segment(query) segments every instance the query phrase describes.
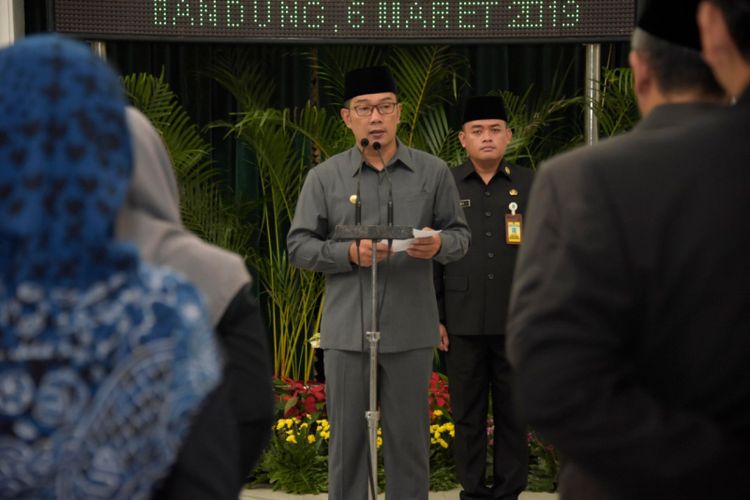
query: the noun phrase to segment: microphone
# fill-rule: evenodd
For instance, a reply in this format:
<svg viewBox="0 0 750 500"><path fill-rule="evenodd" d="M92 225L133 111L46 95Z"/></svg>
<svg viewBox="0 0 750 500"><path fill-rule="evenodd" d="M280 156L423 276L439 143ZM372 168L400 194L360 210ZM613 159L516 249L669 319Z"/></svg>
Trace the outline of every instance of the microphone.
<svg viewBox="0 0 750 500"><path fill-rule="evenodd" d="M361 209L360 186L361 173L364 163L364 150L369 144L369 140L366 138L362 138L360 142L361 149L359 149L360 155L360 162L359 167L357 171L357 186L356 190L355 211L355 225L361 225Z"/></svg>
<svg viewBox="0 0 750 500"><path fill-rule="evenodd" d="M387 211L387 222L388 226L393 226L393 203L392 180L391 182L389 171L384 161L381 151L382 145L378 142L373 142L372 147L376 152L385 172L389 190L388 192Z"/></svg>

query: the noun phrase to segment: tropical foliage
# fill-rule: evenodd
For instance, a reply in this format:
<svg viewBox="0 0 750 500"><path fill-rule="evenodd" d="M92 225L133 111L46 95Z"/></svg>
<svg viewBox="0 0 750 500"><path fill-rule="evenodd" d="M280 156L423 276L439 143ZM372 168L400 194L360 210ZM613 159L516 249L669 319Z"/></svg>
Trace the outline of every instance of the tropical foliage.
<svg viewBox="0 0 750 500"><path fill-rule="evenodd" d="M125 76L123 83L133 105L142 111L161 134L174 166L180 190L181 213L185 226L209 242L246 256L251 245L252 228L247 224L247 216L241 205L228 201L227 188L218 182L218 171L211 163L209 157L212 148L203 138L161 73L159 77L142 73Z"/></svg>
<svg viewBox="0 0 750 500"><path fill-rule="evenodd" d="M641 118L634 97L633 81L632 72L629 68L604 68L601 89L601 100L593 107L599 124L599 129L602 136L609 137L630 130Z"/></svg>

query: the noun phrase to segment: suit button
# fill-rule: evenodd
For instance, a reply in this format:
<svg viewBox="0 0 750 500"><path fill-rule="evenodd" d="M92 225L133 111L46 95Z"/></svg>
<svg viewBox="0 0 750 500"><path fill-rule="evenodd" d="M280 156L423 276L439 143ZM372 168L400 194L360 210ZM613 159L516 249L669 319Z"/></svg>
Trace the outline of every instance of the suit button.
<svg viewBox="0 0 750 500"><path fill-rule="evenodd" d="M487 211L483 214L487 217L489 217L493 214L489 211Z"/></svg>
<svg viewBox="0 0 750 500"><path fill-rule="evenodd" d="M494 275L493 273L489 273L487 276L487 277L489 280L493 280L494 279Z"/></svg>
<svg viewBox="0 0 750 500"><path fill-rule="evenodd" d="M494 257L494 253L492 252L488 252L487 256L489 257L487 258L492 258Z"/></svg>
<svg viewBox="0 0 750 500"><path fill-rule="evenodd" d="M488 230L485 234L486 237L491 237L492 235L493 234L489 231Z"/></svg>
<svg viewBox="0 0 750 500"><path fill-rule="evenodd" d="M485 191L484 194L487 197L491 196L491 193L489 191Z"/></svg>

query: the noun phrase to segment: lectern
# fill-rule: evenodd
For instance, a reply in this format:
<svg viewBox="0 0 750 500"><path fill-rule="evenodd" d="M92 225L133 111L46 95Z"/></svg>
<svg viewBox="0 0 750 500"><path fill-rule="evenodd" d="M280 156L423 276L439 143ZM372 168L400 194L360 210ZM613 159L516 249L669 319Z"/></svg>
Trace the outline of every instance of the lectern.
<svg viewBox="0 0 750 500"><path fill-rule="evenodd" d="M378 345L380 338L378 319L377 251L375 243L382 240L413 239L413 228L405 226L349 225L336 225L332 239L340 241L357 240L355 241L368 240L373 241L371 275L371 287L372 291L371 304L371 329L365 333L369 346L369 409L365 415L368 425L368 430L371 473L370 479L371 483L377 483L377 429L380 415L377 409L377 381ZM370 498L375 500L377 493L377 487L368 489Z"/></svg>

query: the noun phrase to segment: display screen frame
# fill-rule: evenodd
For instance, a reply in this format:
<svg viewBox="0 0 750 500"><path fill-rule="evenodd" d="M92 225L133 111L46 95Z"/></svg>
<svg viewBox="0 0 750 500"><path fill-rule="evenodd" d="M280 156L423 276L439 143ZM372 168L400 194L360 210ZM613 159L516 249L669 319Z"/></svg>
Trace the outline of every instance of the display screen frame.
<svg viewBox="0 0 750 500"><path fill-rule="evenodd" d="M628 40L635 24L636 0L106 0L52 0L53 30L81 38L103 40L131 40L242 43L350 44L395 43L420 44L489 44L560 42L611 42Z"/></svg>

